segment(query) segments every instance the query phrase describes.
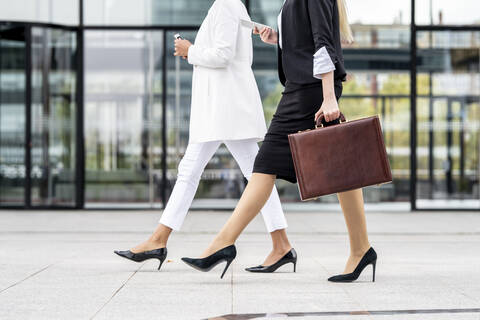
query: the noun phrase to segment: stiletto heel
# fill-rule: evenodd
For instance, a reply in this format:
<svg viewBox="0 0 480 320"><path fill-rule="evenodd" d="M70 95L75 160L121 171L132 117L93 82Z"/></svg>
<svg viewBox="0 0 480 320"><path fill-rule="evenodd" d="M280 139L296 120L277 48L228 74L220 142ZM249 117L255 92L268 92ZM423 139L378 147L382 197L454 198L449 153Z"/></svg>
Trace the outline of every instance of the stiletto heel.
<svg viewBox="0 0 480 320"><path fill-rule="evenodd" d="M226 261L227 263L221 277L222 278L230 265L236 257L236 249L235 245L231 245L224 248L207 257L199 259L189 258L185 257L181 259L187 264L195 269L203 272L207 272L214 268L217 265L222 262Z"/></svg>
<svg viewBox="0 0 480 320"><path fill-rule="evenodd" d="M160 262L160 264L158 268L159 271L161 267L167 256L167 248L165 247L166 248L161 248L153 250L141 252L139 253L133 253L133 252L129 250L125 251L114 251L114 253L122 257L135 262L142 262L149 259L158 259Z"/></svg>
<svg viewBox="0 0 480 320"><path fill-rule="evenodd" d="M275 263L269 266L265 266L261 265L254 267L246 268L245 270L250 272L259 273L270 273L274 272L279 268L284 265L289 263L293 263L294 267L294 272L296 272L297 253L296 252L293 248L279 260Z"/></svg>
<svg viewBox="0 0 480 320"><path fill-rule="evenodd" d="M161 270L160 269L162 265L165 260L166 259L159 259L159 266L157 270Z"/></svg>
<svg viewBox="0 0 480 320"><path fill-rule="evenodd" d="M223 277L229 267L233 260L232 258L231 260L227 260L227 262L223 272L222 271L221 279L223 279Z"/></svg>
<svg viewBox="0 0 480 320"><path fill-rule="evenodd" d="M351 282L357 280L365 268L369 265L373 265L373 282L375 282L375 276L377 256L375 250L371 247L364 255L355 269L352 273L346 274L337 275L329 278L328 281L335 282Z"/></svg>
<svg viewBox="0 0 480 320"><path fill-rule="evenodd" d="M372 264L373 268L373 278L372 282L375 282L376 265L376 259L375 262L374 260Z"/></svg>

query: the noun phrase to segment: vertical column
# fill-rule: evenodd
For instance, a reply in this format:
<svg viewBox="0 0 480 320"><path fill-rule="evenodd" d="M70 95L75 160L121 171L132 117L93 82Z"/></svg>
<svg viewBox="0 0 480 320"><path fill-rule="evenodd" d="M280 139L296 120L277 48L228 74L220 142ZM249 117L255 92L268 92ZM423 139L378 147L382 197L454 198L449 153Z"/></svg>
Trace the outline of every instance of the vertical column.
<svg viewBox="0 0 480 320"><path fill-rule="evenodd" d="M465 129L466 107L466 103L467 98L465 96L460 102L460 140L459 142L460 146L460 174L459 187L458 191L462 194L468 190L468 181L465 177Z"/></svg>
<svg viewBox="0 0 480 320"><path fill-rule="evenodd" d="M452 122L454 117L452 107L452 100L448 97L447 112L447 134L446 138L447 148L447 158L445 167L446 175L446 183L447 197L449 198L453 193L453 181L452 177L453 165L452 149L453 139L453 124Z"/></svg>
<svg viewBox="0 0 480 320"><path fill-rule="evenodd" d="M434 179L434 138L433 123L434 119L433 108L433 96L432 89L433 91L432 77L433 73L430 69L429 74L429 79L428 77L429 83L429 145L428 149L429 151L428 156L429 184L429 195L430 199L433 199L434 187L435 182ZM433 25L433 5L432 0L430 0L430 24ZM433 36L432 32L429 32L429 49L432 49L433 41Z"/></svg>
<svg viewBox="0 0 480 320"><path fill-rule="evenodd" d="M167 123L166 119L167 115L167 60L166 52L167 46L167 41L166 37L167 33L165 29L163 31L163 41L162 64L162 173L161 192L161 196L163 204L163 208L165 208L167 200L166 198L167 176Z"/></svg>
<svg viewBox="0 0 480 320"><path fill-rule="evenodd" d="M25 111L26 109L25 120L25 207L30 209L31 205L31 149L32 145L31 138L31 112L32 82L31 78L32 72L32 30L31 26L25 26L25 40L26 48L25 52L26 56L25 79L26 79L25 88Z"/></svg>
<svg viewBox="0 0 480 320"><path fill-rule="evenodd" d="M1 108L2 102L2 86L1 88L2 82L2 71L3 66L2 57L3 57L2 52L2 42L1 23L0 25L0 108ZM2 176L0 176L0 208L2 204L2 202L1 204L2 192ZM0 111L0 148L1 146L1 132L2 134L1 127L1 110ZM24 31L25 33L25 28Z"/></svg>
<svg viewBox="0 0 480 320"><path fill-rule="evenodd" d="M415 0L411 0L411 13L410 42L410 93L410 146L411 150L410 155L410 198L411 210L416 210L416 181L417 177L416 173L417 169L417 159L416 154L417 140L416 138L417 134L416 107L417 85L416 81L417 71L417 57L416 34L415 9Z"/></svg>
<svg viewBox="0 0 480 320"><path fill-rule="evenodd" d="M84 132L84 24L83 7L84 5L83 0L79 0L79 26L77 30L77 85L76 90L77 98L76 119L77 117L76 136L76 194L75 207L79 209L83 208L85 204L85 165Z"/></svg>

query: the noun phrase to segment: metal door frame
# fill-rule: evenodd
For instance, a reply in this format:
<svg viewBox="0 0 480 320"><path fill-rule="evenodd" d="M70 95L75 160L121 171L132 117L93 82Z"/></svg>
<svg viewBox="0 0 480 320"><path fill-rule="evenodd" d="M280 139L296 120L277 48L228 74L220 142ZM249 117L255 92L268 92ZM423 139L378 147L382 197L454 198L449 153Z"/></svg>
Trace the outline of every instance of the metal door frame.
<svg viewBox="0 0 480 320"><path fill-rule="evenodd" d="M83 191L84 175L83 120L83 70L83 47L79 37L82 32L80 28L51 24L20 22L6 22L0 21L0 23L11 26L23 28L25 35L25 99L25 133L24 156L25 173L24 196L24 202L23 206L8 205L0 207L2 209L66 209L83 208ZM32 182L31 175L31 161L32 131L31 129L32 121L31 117L32 113L32 32L33 27L48 29L55 29L76 32L77 36L76 61L77 70L75 70L77 79L76 84L76 98L75 96L76 111L75 115L76 127L75 146L76 144L75 175L75 204L71 206L63 205L58 206L40 205L32 206L31 195Z"/></svg>
<svg viewBox="0 0 480 320"><path fill-rule="evenodd" d="M417 173L417 156L416 152L417 146L417 62L417 33L424 31L480 31L480 25L416 25L415 9L416 0L411 0L411 15L410 38L410 151L410 205L412 211L479 211L480 209L460 208L455 209L449 208L418 208L416 203L417 197L416 191Z"/></svg>

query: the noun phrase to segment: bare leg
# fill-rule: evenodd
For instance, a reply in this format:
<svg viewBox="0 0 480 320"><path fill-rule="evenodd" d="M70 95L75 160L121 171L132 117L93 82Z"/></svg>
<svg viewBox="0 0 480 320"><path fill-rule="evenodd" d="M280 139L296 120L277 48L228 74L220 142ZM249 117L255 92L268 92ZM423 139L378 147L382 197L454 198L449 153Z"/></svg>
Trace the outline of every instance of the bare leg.
<svg viewBox="0 0 480 320"><path fill-rule="evenodd" d="M243 230L260 211L269 197L272 191L276 177L275 175L271 175L258 173L253 173L253 174L234 211L224 226L204 252L201 257L206 257L227 246L234 244L237 239Z"/></svg>
<svg viewBox="0 0 480 320"><path fill-rule="evenodd" d="M270 233L272 240L272 250L265 260L262 265L265 266L269 266L275 263L282 258L285 254L289 252L292 248L291 244L289 242L285 229L281 229Z"/></svg>
<svg viewBox="0 0 480 320"><path fill-rule="evenodd" d="M362 189L354 190L337 194L341 206L343 211L349 235L350 245L350 254L344 272L345 274L353 272L363 256L368 250L370 248L370 244L368 238L363 198Z"/></svg>
<svg viewBox="0 0 480 320"><path fill-rule="evenodd" d="M268 257L267 257L262 265L267 266L273 264L283 257L288 251L292 248L287 236L285 228L284 229L276 230L270 233L272 241L272 250ZM172 229L160 223L157 227L152 235L147 240L135 247L130 250L135 253L152 250L164 247L166 247L169 237L172 231Z"/></svg>
<svg viewBox="0 0 480 320"><path fill-rule="evenodd" d="M149 239L137 246L131 249L132 253L137 253L166 247L167 242L170 235L172 231L172 229L160 223L157 227L154 232L149 238Z"/></svg>
<svg viewBox="0 0 480 320"><path fill-rule="evenodd" d="M266 226L270 233L272 240L272 250L265 260L262 265L266 267L275 263L291 250L291 246L286 233L286 229L287 225L276 188L274 187L270 196L261 211ZM256 139L251 139L247 140L240 140L226 141L225 144L233 156L245 177L246 179L250 180L252 174L254 162L259 149Z"/></svg>

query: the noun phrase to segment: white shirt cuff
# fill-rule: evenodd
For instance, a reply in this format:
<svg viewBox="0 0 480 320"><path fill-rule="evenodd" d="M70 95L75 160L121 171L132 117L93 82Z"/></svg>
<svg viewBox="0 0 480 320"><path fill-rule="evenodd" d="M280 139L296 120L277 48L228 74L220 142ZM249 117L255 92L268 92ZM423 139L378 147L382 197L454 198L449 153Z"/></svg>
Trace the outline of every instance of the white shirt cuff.
<svg viewBox="0 0 480 320"><path fill-rule="evenodd" d="M329 72L335 70L335 67L329 55L324 45L324 47L320 48L314 55L313 62L313 74L314 78L321 79L321 75Z"/></svg>
<svg viewBox="0 0 480 320"><path fill-rule="evenodd" d="M195 54L196 56L195 45L193 44L189 47L188 51L188 55L187 60L189 64L194 65L195 63Z"/></svg>

